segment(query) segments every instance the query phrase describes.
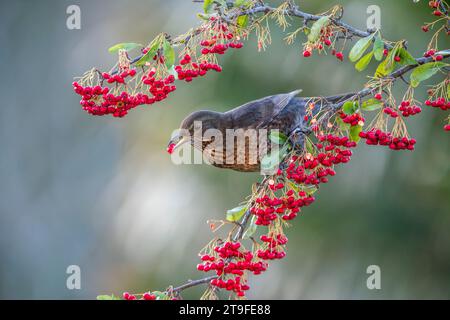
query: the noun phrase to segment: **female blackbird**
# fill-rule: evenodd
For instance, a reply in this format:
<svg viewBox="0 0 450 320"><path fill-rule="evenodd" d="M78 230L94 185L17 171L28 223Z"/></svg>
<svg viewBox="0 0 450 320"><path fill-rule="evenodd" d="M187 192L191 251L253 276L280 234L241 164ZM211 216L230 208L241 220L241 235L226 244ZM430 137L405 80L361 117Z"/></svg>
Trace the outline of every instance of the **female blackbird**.
<svg viewBox="0 0 450 320"><path fill-rule="evenodd" d="M245 172L255 172L260 170L260 161L264 155L270 152L270 143L261 143L260 136L270 134L270 130L277 130L288 137L296 130L301 130L305 128L305 123L304 119L306 106L311 98L295 97L303 90L297 90L289 93L270 96L250 102L224 113L204 110L192 113L183 120L178 131L169 142L172 150L188 142L195 148L202 151L208 162L217 167L224 168ZM325 102L332 102L349 94L325 98ZM252 136L247 132L256 132L258 137L251 142ZM243 144L236 143L240 135L244 135ZM221 136L207 134L212 129ZM231 145L226 140L228 136L232 138ZM234 132L235 136L230 136L230 132Z"/></svg>

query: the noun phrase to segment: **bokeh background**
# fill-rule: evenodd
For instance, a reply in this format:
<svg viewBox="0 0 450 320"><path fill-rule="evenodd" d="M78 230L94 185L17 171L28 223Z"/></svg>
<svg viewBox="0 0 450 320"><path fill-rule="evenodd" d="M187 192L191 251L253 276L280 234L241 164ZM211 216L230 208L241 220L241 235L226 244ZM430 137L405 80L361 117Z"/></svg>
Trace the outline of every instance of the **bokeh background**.
<svg viewBox="0 0 450 320"><path fill-rule="evenodd" d="M267 52L258 53L253 39L241 50L227 54L222 61L224 73L209 75L190 84L180 84L178 90L164 103L136 110L123 120L89 117L78 105L79 98L72 92L71 81L92 66L109 69L115 58L106 51L114 43L134 41L145 43L162 31L177 35L197 24L196 14L202 7L187 0L78 0L4 1L0 3L0 82L0 299L94 299L95 295L163 289L203 275L195 270L198 252L212 237L205 220L222 218L226 210L234 207L244 199L259 176L222 170L207 166L174 166L165 150L171 133L188 113L203 108L224 111L253 99L301 88L306 96L334 94L359 89L373 69L358 75L350 63L340 63L330 55L301 59L300 39L293 47L287 47L277 27L272 28L273 43ZM251 280L250 298L301 299L381 299L450 298L450 215L449 136L442 130L444 113L427 109L419 116L408 120L410 132L418 141L416 152L395 152L363 145L356 151L351 164L339 168L335 180L321 188L317 202L307 209L288 232L290 239L288 256L284 261L272 263L268 273ZM425 49L429 35L420 31L421 22L432 20L425 1L350 1L301 1L304 11L321 12L336 4L345 5L345 21L364 29L367 5L376 4L382 8L382 28L387 39L408 39L410 51L418 57ZM80 5L82 15L82 30L67 30L66 25L66 7L72 4ZM382 289L370 291L366 286L366 268L374 263L382 268ZM79 264L82 274L82 290L66 289L66 267ZM186 298L198 298L201 290L193 289L185 293ZM418 97L425 98L423 89L418 91ZM443 39L442 45L448 47L450 41Z"/></svg>

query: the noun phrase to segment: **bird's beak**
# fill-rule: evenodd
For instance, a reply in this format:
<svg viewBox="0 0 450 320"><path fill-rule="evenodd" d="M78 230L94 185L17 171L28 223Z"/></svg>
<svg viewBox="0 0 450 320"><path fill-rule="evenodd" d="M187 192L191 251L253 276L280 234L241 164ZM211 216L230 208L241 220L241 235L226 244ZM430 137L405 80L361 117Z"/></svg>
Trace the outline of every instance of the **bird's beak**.
<svg viewBox="0 0 450 320"><path fill-rule="evenodd" d="M189 142L189 138L187 136L175 135L174 138L173 136L169 142L167 150L171 155L177 148L186 143Z"/></svg>

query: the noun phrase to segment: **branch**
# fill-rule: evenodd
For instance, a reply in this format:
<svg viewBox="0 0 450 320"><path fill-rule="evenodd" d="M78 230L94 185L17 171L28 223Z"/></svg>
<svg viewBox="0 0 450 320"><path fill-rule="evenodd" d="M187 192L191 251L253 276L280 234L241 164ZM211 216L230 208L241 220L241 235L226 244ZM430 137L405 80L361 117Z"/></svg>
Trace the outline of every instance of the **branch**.
<svg viewBox="0 0 450 320"><path fill-rule="evenodd" d="M240 16L255 16L262 13L269 13L274 12L277 8L264 4L257 4L255 7L228 15L222 15L220 10L217 10L224 20L229 21L237 18ZM311 21L316 21L323 17L323 15L316 15L307 13L300 10L298 6L293 6L285 11L285 14L292 17L297 17L304 20L305 24ZM338 19L331 19L332 23L337 26L341 27L346 30L346 32L354 36L361 37L366 37L370 35L374 32L373 30L367 31L360 30ZM180 38L178 37L169 41L173 46L177 46L185 44L191 37L200 34L203 29L201 26L192 31L192 34L185 38ZM131 64L134 64L142 58L144 54L142 54L132 59ZM202 0L193 0L193 2L201 3L205 1ZM390 47L387 43L385 47L390 48ZM114 74L118 72L116 71L111 73Z"/></svg>
<svg viewBox="0 0 450 320"><path fill-rule="evenodd" d="M183 291L190 288L201 285L210 283L212 279L217 279L218 277L216 274L215 276L211 276L203 278L196 280L191 280L184 284L174 288L170 288L166 291L178 295ZM243 216L238 224L237 230L232 238L234 243L235 242L242 240L247 227L248 221L250 220L251 214L250 209L253 205L255 201L251 201L248 209ZM265 183L268 178L266 176L258 186L256 193L257 194L260 192Z"/></svg>
<svg viewBox="0 0 450 320"><path fill-rule="evenodd" d="M433 57L423 57L416 59L417 63L415 64L405 66L391 73L383 78L381 79L391 79L394 81L398 79L403 77L408 72L413 70L419 66L429 62L434 62ZM362 98L374 93L379 88L366 88L357 92L352 95L348 94L341 95L346 97L345 99L340 101L332 106L332 109L336 111L342 107L347 101L352 100L356 98ZM442 56L444 60L450 57L450 49L446 49L435 54L443 55ZM335 98L339 98L339 95L332 97Z"/></svg>
<svg viewBox="0 0 450 320"><path fill-rule="evenodd" d="M302 18L306 23L310 21L317 21L325 15L316 15L307 13L300 10L298 6L292 6L292 7L284 11L285 15ZM261 13L268 13L272 12L277 9L268 5L257 5L251 9L227 16L228 19L234 19L240 16L246 15L251 16ZM337 26L341 27L351 34L358 37L366 37L372 34L375 30L366 31L360 30L344 22L339 19L331 19L332 23Z"/></svg>

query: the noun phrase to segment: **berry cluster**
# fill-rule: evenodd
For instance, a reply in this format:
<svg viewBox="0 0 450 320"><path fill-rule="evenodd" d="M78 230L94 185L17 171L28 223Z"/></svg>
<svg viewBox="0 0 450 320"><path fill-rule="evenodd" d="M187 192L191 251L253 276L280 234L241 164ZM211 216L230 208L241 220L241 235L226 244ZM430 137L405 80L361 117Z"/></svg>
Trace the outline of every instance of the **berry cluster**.
<svg viewBox="0 0 450 320"><path fill-rule="evenodd" d="M111 84L115 83L124 84L127 77L131 77L131 78L135 76L137 72L135 69L128 69L123 71L119 74L112 75L108 73L102 73L102 77L107 81L107 83Z"/></svg>
<svg viewBox="0 0 450 320"><path fill-rule="evenodd" d="M222 44L212 44L215 42L205 40L200 44L205 47L200 52L204 55L213 54L217 54L221 55L225 54L228 49L231 48L235 49L239 49L243 47L243 43L241 42L233 42ZM231 34L231 38L233 37Z"/></svg>
<svg viewBox="0 0 450 320"><path fill-rule="evenodd" d="M316 43L308 43L305 47L303 53L303 57L307 58L311 56L313 51L314 50L318 50L320 53L326 47L330 47L334 43L329 39L333 36L333 32L330 28L326 28L321 30L321 34L320 37ZM338 52L337 53L335 49L332 49L331 54L337 58L338 60L343 61L344 57L344 55L342 52Z"/></svg>
<svg viewBox="0 0 450 320"><path fill-rule="evenodd" d="M436 51L433 49L431 49L426 52L425 52L423 56L426 57L434 57L432 58L436 61L441 61L443 60L443 56L441 55L435 55Z"/></svg>
<svg viewBox="0 0 450 320"><path fill-rule="evenodd" d="M417 114L421 113L422 109L419 106L415 105L411 105L410 101L402 101L400 107L399 105L399 110L401 111L403 116L406 117L413 116Z"/></svg>
<svg viewBox="0 0 450 320"><path fill-rule="evenodd" d="M393 118L397 118L399 116L398 112L393 109L394 108L389 107L385 107L383 110L383 112Z"/></svg>
<svg viewBox="0 0 450 320"><path fill-rule="evenodd" d="M246 282L242 278L246 270L256 275L263 273L267 268L267 264L261 261L254 261L254 255L249 251L244 250L239 242L226 242L214 248L214 254L218 257L211 255L203 255L200 259L204 262L197 266L197 269L204 272L215 271L218 278L211 281L211 285L231 292L235 292L238 297L245 297L245 291L250 289Z"/></svg>
<svg viewBox="0 0 450 320"><path fill-rule="evenodd" d="M429 2L428 4L430 8L434 9L433 14L434 15L439 17L442 16L443 13L439 9L440 0L434 0L430 1Z"/></svg>
<svg viewBox="0 0 450 320"><path fill-rule="evenodd" d="M257 217L255 224L257 225L268 226L275 220L280 216L283 220L288 221L295 219L300 211L302 207L312 204L315 200L313 196L308 196L305 192L301 191L297 194L300 196L296 199L293 190L289 190L286 194L286 196L280 197L274 197L272 198L267 195L256 199L256 205L250 209L250 212Z"/></svg>
<svg viewBox="0 0 450 320"><path fill-rule="evenodd" d="M122 296L124 300L130 300L128 301L138 300L137 298L136 295L131 294L128 292L124 292ZM155 300L157 299L156 295L152 294L148 292L143 294L141 299L138 299L141 300Z"/></svg>
<svg viewBox="0 0 450 320"><path fill-rule="evenodd" d="M411 106L409 101L403 101L399 107L398 109L401 113L403 117L407 117L416 115L417 114L421 113L422 109L418 106L417 105L413 105ZM397 111L390 107L385 107L387 108L384 108L383 112L393 118L396 118L400 115Z"/></svg>
<svg viewBox="0 0 450 320"><path fill-rule="evenodd" d="M180 65L175 66L175 69L178 75L178 80L183 80L187 82L191 82L194 78L201 77L206 75L208 71L213 70L217 72L221 72L222 68L217 64L209 63L205 60L200 63L192 62L192 59L190 55L185 55L183 59L180 61Z"/></svg>
<svg viewBox="0 0 450 320"><path fill-rule="evenodd" d="M80 103L83 109L92 115L100 116L107 115L112 115L115 117L123 117L127 115L130 110L141 105L150 105L158 101L161 101L167 98L170 93L177 89L173 84L175 77L172 75L158 81L155 77L155 71L153 70L142 77L142 82L150 88L148 90L152 96L143 93L139 93L132 95L125 91L119 91L115 89L118 93L114 94L112 92L113 90L108 87L103 87L99 85L93 86L84 86L77 82L73 83L74 92L82 97ZM104 80L111 84L125 84L125 78L129 77L133 77L137 74L135 70L130 69L116 75L111 75L106 73L102 74Z"/></svg>
<svg viewBox="0 0 450 320"><path fill-rule="evenodd" d="M435 108L439 108L444 111L449 110L450 110L450 100L446 100L444 97L440 97L433 100L426 100L425 103L428 106Z"/></svg>
<svg viewBox="0 0 450 320"><path fill-rule="evenodd" d="M226 53L229 48L235 49L239 49L243 47L243 44L233 33L229 32L228 26L225 24L216 24L212 29L216 31L216 35L214 35L207 39L203 39L199 44L203 47L201 51L202 55L217 54L222 55ZM215 18L212 18L212 22L216 21Z"/></svg>
<svg viewBox="0 0 450 320"><path fill-rule="evenodd" d="M376 145L387 146L393 150L414 150L414 146L416 143L416 139L410 139L407 137L393 137L391 133L387 132L383 132L382 130L378 129L372 129L367 132L362 131L359 135L362 139L366 139L366 145Z"/></svg>
<svg viewBox="0 0 450 320"><path fill-rule="evenodd" d="M275 238L274 236L262 235L260 238L261 241L267 245L267 249L263 250L264 249L260 249L256 252L258 257L264 260L268 260L283 259L286 255L286 254L282 247L286 245L289 239L284 235L278 234Z"/></svg>
<svg viewBox="0 0 450 320"><path fill-rule="evenodd" d="M134 96L129 95L127 92L123 92L118 95L111 94L109 87L93 86L82 86L77 82L73 82L74 91L82 97L80 103L83 109L92 115L100 116L107 115L112 115L115 117L123 117L127 114L129 110L143 104L150 104L154 103L154 99L144 94L138 94Z"/></svg>
<svg viewBox="0 0 450 320"><path fill-rule="evenodd" d="M156 72L155 70L151 70L148 74L142 77L142 81L144 84L149 86L149 91L154 97L154 101L161 101L166 99L170 93L176 90L176 86L173 85L175 78L173 75L169 75L163 79L157 80L155 76Z"/></svg>
<svg viewBox="0 0 450 320"><path fill-rule="evenodd" d="M365 121L365 119L359 113L355 113L351 115L346 115L345 113L341 112L340 111L339 115L343 122L351 125L352 126L363 125Z"/></svg>

